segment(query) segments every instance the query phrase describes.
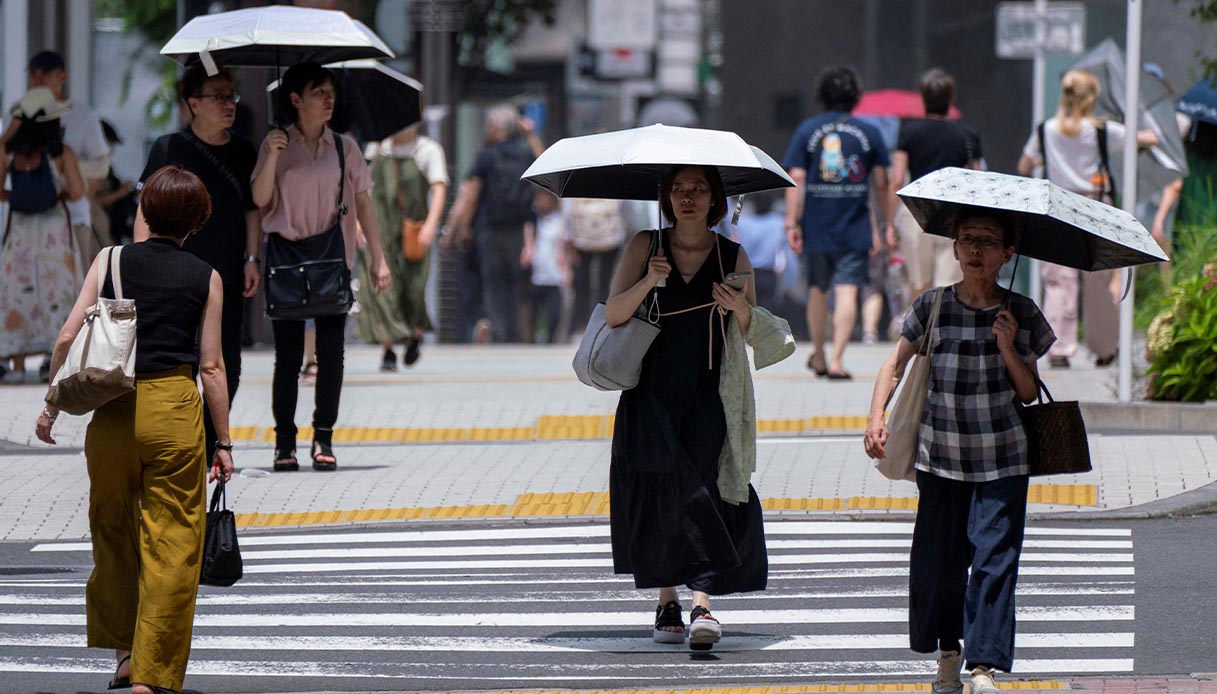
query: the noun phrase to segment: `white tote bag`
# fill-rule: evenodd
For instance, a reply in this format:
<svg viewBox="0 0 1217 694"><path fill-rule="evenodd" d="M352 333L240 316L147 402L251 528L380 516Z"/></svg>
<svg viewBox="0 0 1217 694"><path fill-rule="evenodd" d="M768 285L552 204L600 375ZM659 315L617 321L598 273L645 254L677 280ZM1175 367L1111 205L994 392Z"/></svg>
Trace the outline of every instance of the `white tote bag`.
<svg viewBox="0 0 1217 694"><path fill-rule="evenodd" d="M100 261L97 276L97 303L87 310L83 326L74 339L64 363L56 374L50 386L46 401L61 410L74 415L85 414L135 389L136 321L136 302L123 296L120 267L121 246L114 246L103 250L104 259ZM102 298L107 271L112 276L115 299Z"/></svg>
<svg viewBox="0 0 1217 694"><path fill-rule="evenodd" d="M915 481L916 473L914 466L918 454L921 422L928 394L930 367L929 353L932 347L932 334L936 327L944 289L938 289L923 337L890 408L887 424L889 435L884 447L885 457L875 462L876 469L888 479Z"/></svg>

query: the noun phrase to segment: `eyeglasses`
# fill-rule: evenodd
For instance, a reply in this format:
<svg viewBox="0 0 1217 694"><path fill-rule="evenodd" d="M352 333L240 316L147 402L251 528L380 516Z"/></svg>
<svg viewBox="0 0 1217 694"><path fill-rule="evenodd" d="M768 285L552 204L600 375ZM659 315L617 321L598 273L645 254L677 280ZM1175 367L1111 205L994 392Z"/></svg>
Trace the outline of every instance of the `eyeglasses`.
<svg viewBox="0 0 1217 694"><path fill-rule="evenodd" d="M981 250L986 251L1000 247L1001 240L991 237L961 236L956 239L955 243L963 247L973 247Z"/></svg>
<svg viewBox="0 0 1217 694"><path fill-rule="evenodd" d="M224 105L229 103L236 104L240 102L241 98L239 94L233 93L214 93L210 94L197 94L194 98L206 99L208 98L213 99L218 105Z"/></svg>

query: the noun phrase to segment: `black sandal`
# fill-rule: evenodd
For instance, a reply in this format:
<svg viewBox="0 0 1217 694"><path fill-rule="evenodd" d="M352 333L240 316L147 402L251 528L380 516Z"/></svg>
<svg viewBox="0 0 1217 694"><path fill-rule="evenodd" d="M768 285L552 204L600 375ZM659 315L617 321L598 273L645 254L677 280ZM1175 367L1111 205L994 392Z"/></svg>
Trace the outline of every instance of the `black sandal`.
<svg viewBox="0 0 1217 694"><path fill-rule="evenodd" d="M332 429L314 427L314 438L311 450L312 466L315 471L335 471L337 467L337 461L332 449L331 441L332 437ZM325 432L323 436L318 436L321 432ZM323 457L329 460L318 460Z"/></svg>
<svg viewBox="0 0 1217 694"><path fill-rule="evenodd" d="M273 471L278 472L288 472L297 471L299 467L295 454L295 445L282 443L276 445L275 454L273 465Z"/></svg>
<svg viewBox="0 0 1217 694"><path fill-rule="evenodd" d="M721 640L721 626L716 618L712 616L709 610L701 606L694 606L690 612L689 642L691 650L710 650L714 644Z"/></svg>
<svg viewBox="0 0 1217 694"><path fill-rule="evenodd" d="M118 661L113 679L109 683L108 690L125 689L131 687L130 675L121 678L118 673L122 666L130 660L131 656L127 655Z"/></svg>
<svg viewBox="0 0 1217 694"><path fill-rule="evenodd" d="M666 604L657 606L653 637L654 643L669 644L684 644L686 635L681 606L677 601L670 601ZM667 630L663 627L680 627L680 632Z"/></svg>

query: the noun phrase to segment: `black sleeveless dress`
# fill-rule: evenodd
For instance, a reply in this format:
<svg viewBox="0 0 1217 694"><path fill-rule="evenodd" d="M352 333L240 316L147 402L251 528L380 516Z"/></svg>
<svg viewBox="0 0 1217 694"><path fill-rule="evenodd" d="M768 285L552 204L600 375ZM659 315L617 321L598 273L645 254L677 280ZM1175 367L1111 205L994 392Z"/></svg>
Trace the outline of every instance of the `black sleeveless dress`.
<svg viewBox="0 0 1217 694"><path fill-rule="evenodd" d="M709 319L713 306L659 319L662 329L645 356L638 386L622 393L616 415L610 473L610 514L614 572L633 574L637 588L685 586L714 595L765 589L767 576L767 560L760 501L750 486L748 503L739 505L722 502L717 487L718 460L727 436L724 409L718 393L719 371L724 347L719 316ZM660 312L669 313L713 301L712 283L723 279L716 253L713 249L689 283L676 271L669 276L666 287L658 289ZM740 245L721 237L717 238L725 272L734 270ZM672 258L666 230L662 235L665 256ZM713 360L708 352L713 343Z"/></svg>

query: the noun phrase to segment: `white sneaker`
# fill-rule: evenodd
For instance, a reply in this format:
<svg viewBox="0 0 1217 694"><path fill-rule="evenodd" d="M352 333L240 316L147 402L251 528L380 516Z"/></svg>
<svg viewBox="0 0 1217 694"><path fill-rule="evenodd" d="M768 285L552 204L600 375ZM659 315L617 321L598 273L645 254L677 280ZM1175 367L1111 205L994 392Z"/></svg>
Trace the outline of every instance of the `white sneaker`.
<svg viewBox="0 0 1217 694"><path fill-rule="evenodd" d="M995 672L992 668L982 667L978 667L972 670L971 681L971 694L1000 694L1000 690L996 686L994 682L994 676Z"/></svg>
<svg viewBox="0 0 1217 694"><path fill-rule="evenodd" d="M932 685L932 694L961 694L963 687L960 676L963 659L961 651L939 651L937 676Z"/></svg>

